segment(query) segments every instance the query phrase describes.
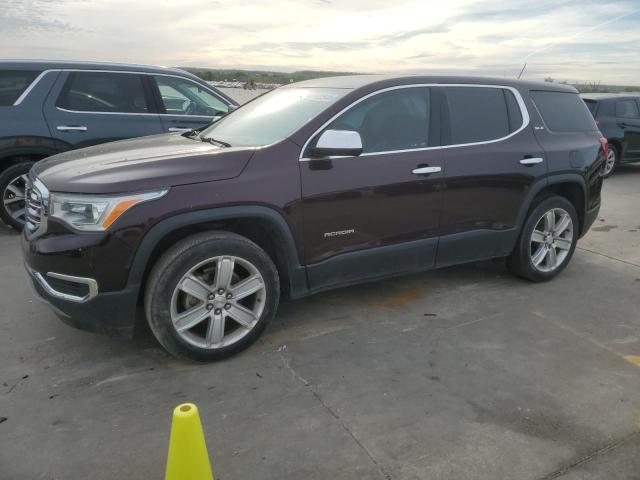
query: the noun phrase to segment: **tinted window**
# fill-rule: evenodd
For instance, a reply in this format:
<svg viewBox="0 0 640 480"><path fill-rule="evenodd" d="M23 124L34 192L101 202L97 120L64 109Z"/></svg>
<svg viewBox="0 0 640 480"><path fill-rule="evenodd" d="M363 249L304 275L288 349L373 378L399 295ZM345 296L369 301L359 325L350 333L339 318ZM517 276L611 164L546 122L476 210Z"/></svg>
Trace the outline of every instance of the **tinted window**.
<svg viewBox="0 0 640 480"><path fill-rule="evenodd" d="M522 123L522 118L514 97L510 101L502 88L470 87L444 87L448 107L450 130L447 144L463 144L495 140L506 136L512 131L520 127Z"/></svg>
<svg viewBox="0 0 640 480"><path fill-rule="evenodd" d="M36 71L0 70L0 106L6 106L13 105L15 102L41 72Z"/></svg>
<svg viewBox="0 0 640 480"><path fill-rule="evenodd" d="M262 146L271 144L282 140L300 128L347 93L350 90L329 88L297 88L286 87L276 89L257 98L235 110L203 131L201 135L223 141L235 146Z"/></svg>
<svg viewBox="0 0 640 480"><path fill-rule="evenodd" d="M531 97L548 128L552 131L563 132L596 131L597 127L591 113L577 93L544 91L531 91Z"/></svg>
<svg viewBox="0 0 640 480"><path fill-rule="evenodd" d="M597 102L593 100L584 100L584 101L592 115L595 116L597 107Z"/></svg>
<svg viewBox="0 0 640 480"><path fill-rule="evenodd" d="M211 116L215 116L219 114L228 112L228 105L202 86L188 80L175 77L161 76L155 77L158 86L166 114Z"/></svg>
<svg viewBox="0 0 640 480"><path fill-rule="evenodd" d="M428 146L429 113L428 102L428 89L423 87L415 87L390 90L373 96L357 104L332 122L326 129L347 130L357 131L361 136L363 147L363 153L369 153L423 148Z"/></svg>
<svg viewBox="0 0 640 480"><path fill-rule="evenodd" d="M71 72L58 99L57 106L68 110L94 112L131 113L148 113L149 109L141 76L134 74L94 72Z"/></svg>
<svg viewBox="0 0 640 480"><path fill-rule="evenodd" d="M638 110L638 106L634 100L628 99L630 100L624 100L616 101L615 107L616 113L616 117L627 118L640 118L640 114Z"/></svg>

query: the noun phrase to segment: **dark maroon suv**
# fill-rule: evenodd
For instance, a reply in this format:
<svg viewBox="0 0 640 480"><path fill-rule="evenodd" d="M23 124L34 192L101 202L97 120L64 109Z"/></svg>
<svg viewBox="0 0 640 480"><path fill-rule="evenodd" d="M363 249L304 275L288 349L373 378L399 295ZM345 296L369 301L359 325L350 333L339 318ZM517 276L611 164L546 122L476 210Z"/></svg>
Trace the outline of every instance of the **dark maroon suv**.
<svg viewBox="0 0 640 480"><path fill-rule="evenodd" d="M257 338L276 313L280 297L297 298L334 287L477 260L506 257L510 271L533 282L551 279L568 264L578 241L597 217L607 145L585 105L572 87L484 78L351 76L308 81L277 89L247 104L203 130L122 141L57 155L37 163L29 174L27 224L23 234L24 261L35 289L67 323L90 330L130 335L139 305L159 342L172 354L202 360L220 359L246 347Z"/></svg>

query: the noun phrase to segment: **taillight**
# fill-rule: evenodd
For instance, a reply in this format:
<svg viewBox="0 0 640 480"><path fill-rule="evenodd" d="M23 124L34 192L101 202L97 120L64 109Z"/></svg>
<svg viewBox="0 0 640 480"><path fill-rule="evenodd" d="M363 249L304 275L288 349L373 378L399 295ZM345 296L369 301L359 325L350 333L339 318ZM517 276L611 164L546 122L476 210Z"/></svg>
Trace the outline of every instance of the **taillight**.
<svg viewBox="0 0 640 480"><path fill-rule="evenodd" d="M600 140L600 142L605 158L608 156L608 151L609 147L608 140L605 138L601 137Z"/></svg>

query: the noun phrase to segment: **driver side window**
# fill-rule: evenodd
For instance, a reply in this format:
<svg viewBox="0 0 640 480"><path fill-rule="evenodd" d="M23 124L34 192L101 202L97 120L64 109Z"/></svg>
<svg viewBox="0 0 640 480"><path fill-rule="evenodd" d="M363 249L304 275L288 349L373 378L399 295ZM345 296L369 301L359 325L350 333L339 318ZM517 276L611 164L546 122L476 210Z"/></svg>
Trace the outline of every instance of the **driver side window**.
<svg viewBox="0 0 640 480"><path fill-rule="evenodd" d="M155 76L155 78L166 113L172 115L216 116L224 113L228 113L229 108L227 104L199 85L188 80L175 77L163 76Z"/></svg>
<svg viewBox="0 0 640 480"><path fill-rule="evenodd" d="M428 146L429 116L429 89L425 87L409 87L390 90L374 95L360 102L341 115L328 125L325 130L346 130L355 131L360 134L364 153L378 153L401 150L424 148Z"/></svg>

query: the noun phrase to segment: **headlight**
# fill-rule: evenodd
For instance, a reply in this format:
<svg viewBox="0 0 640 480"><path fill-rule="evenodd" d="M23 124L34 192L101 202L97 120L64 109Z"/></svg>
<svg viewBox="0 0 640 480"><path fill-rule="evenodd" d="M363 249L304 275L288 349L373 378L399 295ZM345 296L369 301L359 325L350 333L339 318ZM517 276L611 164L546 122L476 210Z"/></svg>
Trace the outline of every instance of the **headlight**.
<svg viewBox="0 0 640 480"><path fill-rule="evenodd" d="M168 193L168 188L164 190L123 195L103 196L99 195L93 196L77 194L51 193L49 204L49 216L63 221L78 230L87 231L104 231L129 209L137 204L159 198Z"/></svg>

